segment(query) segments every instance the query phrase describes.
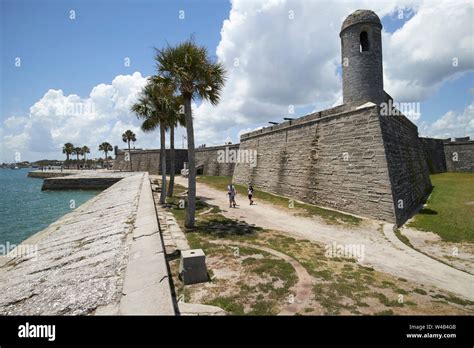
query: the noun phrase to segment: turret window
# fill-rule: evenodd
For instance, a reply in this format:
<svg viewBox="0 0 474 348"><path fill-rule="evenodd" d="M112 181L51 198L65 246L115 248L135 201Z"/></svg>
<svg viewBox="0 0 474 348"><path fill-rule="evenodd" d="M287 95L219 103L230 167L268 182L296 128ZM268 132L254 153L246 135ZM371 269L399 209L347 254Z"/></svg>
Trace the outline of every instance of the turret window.
<svg viewBox="0 0 474 348"><path fill-rule="evenodd" d="M360 34L360 52L367 51L369 51L369 42L368 35L366 31L362 31Z"/></svg>

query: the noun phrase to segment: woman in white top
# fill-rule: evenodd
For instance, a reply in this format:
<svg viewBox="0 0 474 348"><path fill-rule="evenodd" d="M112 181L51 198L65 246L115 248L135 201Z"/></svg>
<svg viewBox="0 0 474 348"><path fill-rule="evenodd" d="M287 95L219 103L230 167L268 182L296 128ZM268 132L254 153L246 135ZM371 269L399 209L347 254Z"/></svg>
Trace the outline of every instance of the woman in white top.
<svg viewBox="0 0 474 348"><path fill-rule="evenodd" d="M253 198L253 192L254 190L251 184L249 184L248 189L248 198L250 202L250 205L254 204L253 203L252 196Z"/></svg>

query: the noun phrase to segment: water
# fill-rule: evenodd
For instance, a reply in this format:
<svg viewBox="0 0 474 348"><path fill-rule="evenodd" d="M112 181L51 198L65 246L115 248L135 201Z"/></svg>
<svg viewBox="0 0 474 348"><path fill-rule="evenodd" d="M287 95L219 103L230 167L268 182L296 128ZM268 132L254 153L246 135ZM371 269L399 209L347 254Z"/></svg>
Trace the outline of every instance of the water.
<svg viewBox="0 0 474 348"><path fill-rule="evenodd" d="M42 230L62 216L74 209L71 205L72 202L76 208L97 194L101 191L41 191L43 180L35 178L28 178L27 176L29 169L25 169L16 170L6 169L0 169L0 245L13 244L18 244L37 232Z"/></svg>

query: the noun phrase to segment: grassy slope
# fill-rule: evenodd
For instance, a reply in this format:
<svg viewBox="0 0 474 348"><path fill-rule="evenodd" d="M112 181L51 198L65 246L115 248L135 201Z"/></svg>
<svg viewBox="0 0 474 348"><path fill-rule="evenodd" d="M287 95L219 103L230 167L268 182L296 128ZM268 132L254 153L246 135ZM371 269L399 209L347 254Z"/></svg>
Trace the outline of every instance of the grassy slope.
<svg viewBox="0 0 474 348"><path fill-rule="evenodd" d="M361 219L350 215L308 204L297 202L293 202L294 208L301 209L306 216L315 215L320 216L328 223L344 223L352 225L358 225L361 221ZM290 209L289 206L290 201L289 198L254 189L254 200L260 200L283 208ZM197 181L203 183L222 191L227 191L227 186L231 181L231 177L219 176L200 176ZM235 184L236 189L241 198L239 199L247 199L247 187L237 184Z"/></svg>
<svg viewBox="0 0 474 348"><path fill-rule="evenodd" d="M439 234L444 241L459 242L465 241L474 242L474 173L443 173L430 176L434 188L425 208L416 215L414 221L409 224L409 226L424 231L429 231Z"/></svg>

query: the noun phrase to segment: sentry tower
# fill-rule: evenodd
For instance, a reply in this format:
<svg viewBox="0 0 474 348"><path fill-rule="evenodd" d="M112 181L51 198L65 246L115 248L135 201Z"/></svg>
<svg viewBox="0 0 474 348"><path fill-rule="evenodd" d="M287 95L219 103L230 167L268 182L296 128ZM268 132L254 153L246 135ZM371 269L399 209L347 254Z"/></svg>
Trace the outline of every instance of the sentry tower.
<svg viewBox="0 0 474 348"><path fill-rule="evenodd" d="M381 33L382 25L380 19L373 11L367 10L357 10L348 16L344 21L340 32L342 56L343 90L343 103L358 106L368 102L379 104L387 99L386 95L383 89L383 74Z"/></svg>

